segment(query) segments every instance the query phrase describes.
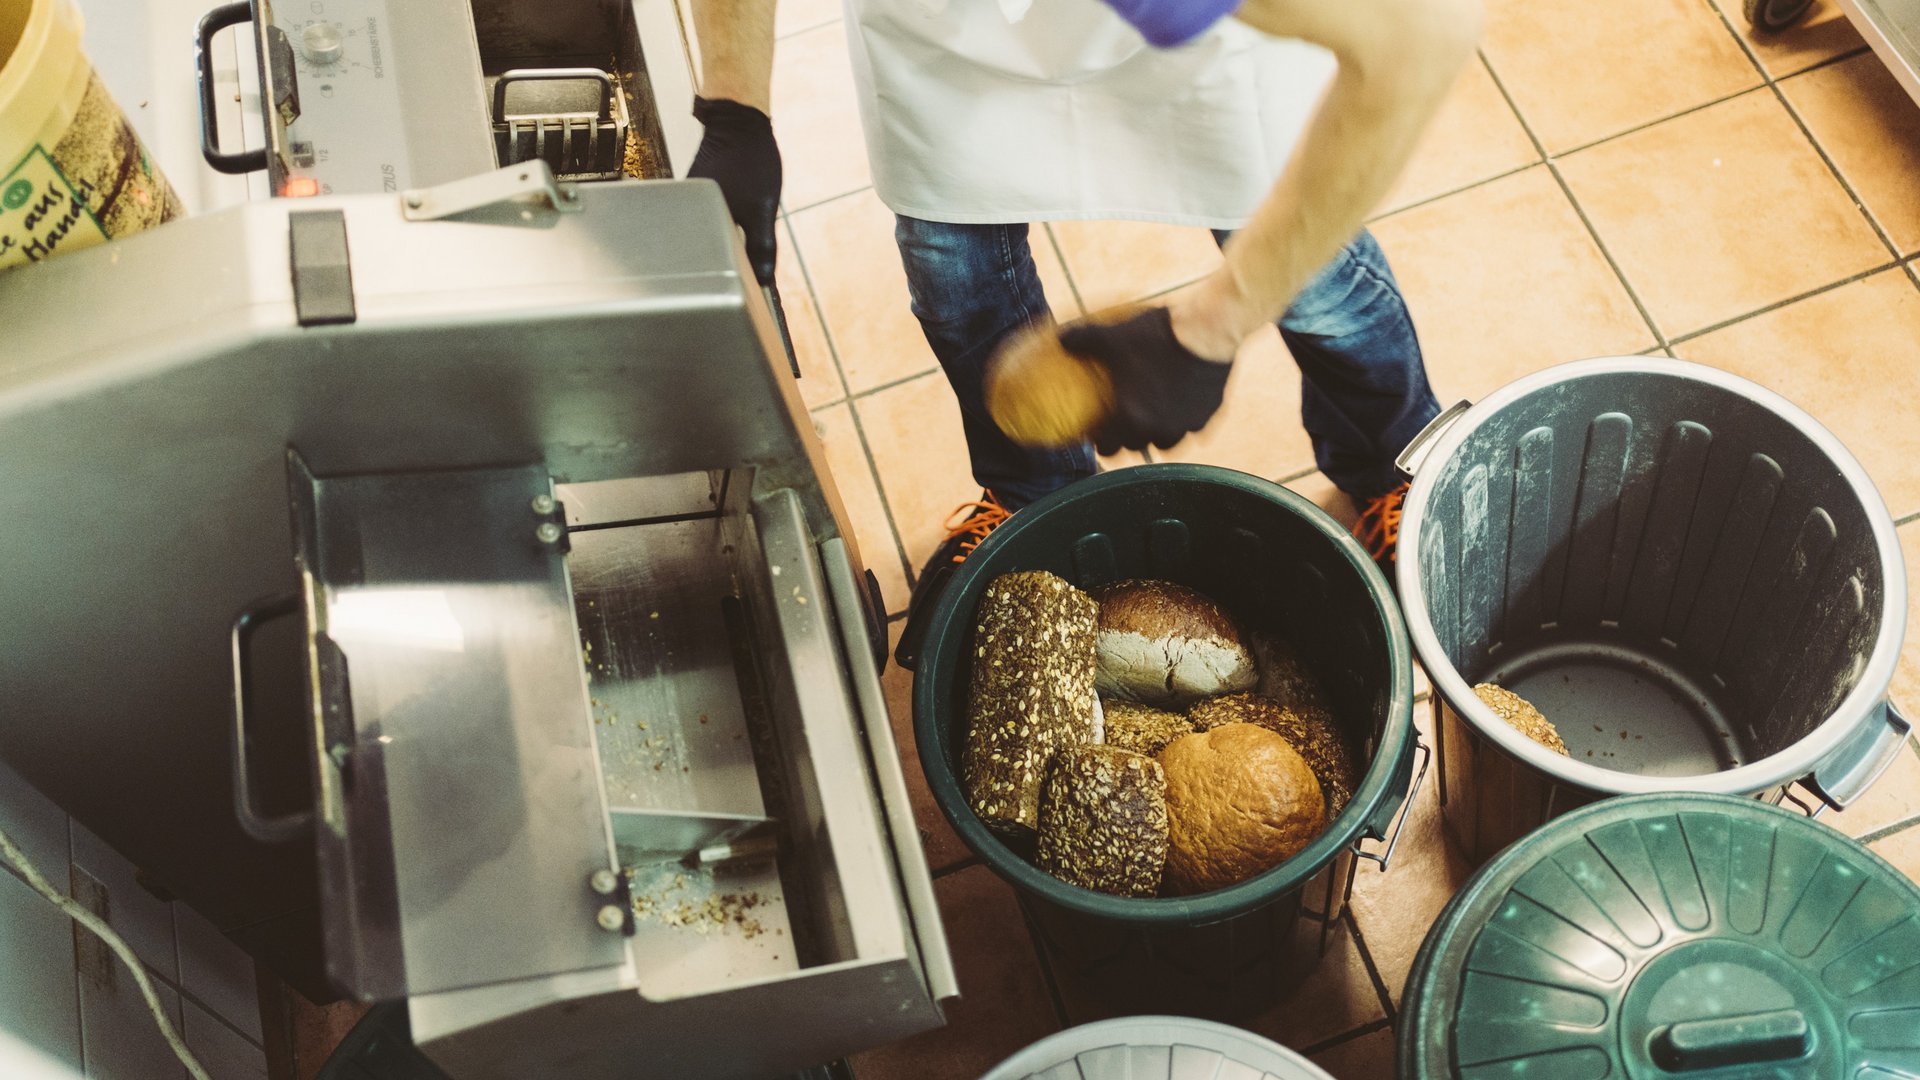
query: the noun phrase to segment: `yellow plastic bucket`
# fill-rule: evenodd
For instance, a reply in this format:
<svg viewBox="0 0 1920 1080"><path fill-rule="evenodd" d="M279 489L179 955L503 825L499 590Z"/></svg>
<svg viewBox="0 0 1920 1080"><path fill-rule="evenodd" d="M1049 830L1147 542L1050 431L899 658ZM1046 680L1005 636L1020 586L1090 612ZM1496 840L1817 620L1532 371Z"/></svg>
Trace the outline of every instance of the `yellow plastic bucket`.
<svg viewBox="0 0 1920 1080"><path fill-rule="evenodd" d="M186 214L176 193L148 157L141 142L82 51L83 19L71 0L0 0L0 270L140 231Z"/></svg>

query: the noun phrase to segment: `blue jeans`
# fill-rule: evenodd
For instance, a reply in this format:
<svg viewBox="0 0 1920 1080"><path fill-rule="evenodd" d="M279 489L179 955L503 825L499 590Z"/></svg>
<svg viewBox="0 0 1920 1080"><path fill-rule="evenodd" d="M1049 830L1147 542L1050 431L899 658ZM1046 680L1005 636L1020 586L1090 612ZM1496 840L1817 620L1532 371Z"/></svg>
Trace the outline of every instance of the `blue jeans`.
<svg viewBox="0 0 1920 1080"><path fill-rule="evenodd" d="M1363 232L1306 286L1276 325L1303 374L1302 415L1320 469L1342 490L1360 501L1385 492L1399 483L1392 460L1440 410L1427 380L1414 327L1384 255L1370 234ZM959 225L898 216L895 234L906 271L913 310L959 401L974 477L1010 508L1020 507L1098 470L1090 445L1063 451L1034 451L1013 443L994 425L983 404L984 367L1008 333L1050 314L1028 245L1028 225Z"/></svg>

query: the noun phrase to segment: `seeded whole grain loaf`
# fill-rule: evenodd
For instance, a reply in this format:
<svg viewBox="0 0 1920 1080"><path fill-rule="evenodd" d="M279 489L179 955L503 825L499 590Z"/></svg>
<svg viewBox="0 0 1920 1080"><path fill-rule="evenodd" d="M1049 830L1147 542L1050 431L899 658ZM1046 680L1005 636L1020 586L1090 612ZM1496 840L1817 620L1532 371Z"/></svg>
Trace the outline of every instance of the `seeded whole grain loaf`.
<svg viewBox="0 0 1920 1080"><path fill-rule="evenodd" d="M1113 746L1089 745L1062 750L1053 758L1040 809L1036 863L1046 872L1067 883L1113 895L1138 897L1155 896L1159 890L1168 852L1169 830L1165 775L1159 763L1151 758Z"/></svg>
<svg viewBox="0 0 1920 1080"><path fill-rule="evenodd" d="M1177 737L1194 732L1194 725L1183 715L1132 702L1102 698L1105 723L1104 743L1149 756L1156 756Z"/></svg>
<svg viewBox="0 0 1920 1080"><path fill-rule="evenodd" d="M1047 766L1056 751L1090 743L1095 737L1097 699L1094 688L1097 604L1063 579L1047 572L1020 572L1000 576L989 583L977 610L962 771L970 807L988 826L1004 830L1036 830Z"/></svg>
<svg viewBox="0 0 1920 1080"><path fill-rule="evenodd" d="M1325 709L1305 712L1286 707L1254 692L1215 697L1195 704L1187 714L1197 731L1208 731L1233 723L1249 723L1282 735L1312 770L1326 799L1326 815L1330 819L1338 815L1351 799L1358 777L1352 752L1344 736Z"/></svg>

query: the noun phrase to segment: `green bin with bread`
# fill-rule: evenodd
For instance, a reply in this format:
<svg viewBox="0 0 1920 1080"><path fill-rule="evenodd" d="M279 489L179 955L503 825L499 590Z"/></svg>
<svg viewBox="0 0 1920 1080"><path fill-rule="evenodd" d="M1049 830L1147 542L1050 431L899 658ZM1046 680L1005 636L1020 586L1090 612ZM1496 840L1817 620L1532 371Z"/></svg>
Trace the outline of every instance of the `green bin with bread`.
<svg viewBox="0 0 1920 1080"><path fill-rule="evenodd" d="M1258 477L1210 466L1158 463L1095 476L1023 509L978 547L939 602L913 685L914 724L923 767L936 802L968 848L1014 888L1056 977L1116 1009L1237 1019L1260 1011L1312 969L1356 872L1385 872L1400 811L1427 759L1412 726L1413 677L1409 642L1391 591L1372 561L1340 525L1302 496Z"/></svg>

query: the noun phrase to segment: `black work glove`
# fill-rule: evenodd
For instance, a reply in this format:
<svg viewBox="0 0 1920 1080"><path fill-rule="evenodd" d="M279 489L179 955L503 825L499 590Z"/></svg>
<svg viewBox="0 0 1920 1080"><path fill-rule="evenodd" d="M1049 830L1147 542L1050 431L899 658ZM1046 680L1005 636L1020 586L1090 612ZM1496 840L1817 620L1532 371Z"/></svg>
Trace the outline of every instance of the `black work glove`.
<svg viewBox="0 0 1920 1080"><path fill-rule="evenodd" d="M758 282L763 286L773 284L777 249L776 224L782 181L782 163L768 115L755 108L730 100L695 98L693 114L705 127L703 139L686 177L712 179L719 185L734 221L744 230L746 254Z"/></svg>
<svg viewBox="0 0 1920 1080"><path fill-rule="evenodd" d="M1094 441L1101 454L1112 454L1121 449L1170 448L1187 435L1202 428L1221 405L1232 362L1211 362L1191 352L1176 339L1166 307L1154 307L1115 323L1084 322L1064 327L1059 334L1061 345L1070 353L1102 362L1110 372L1116 401L1112 415L1094 433Z"/></svg>

